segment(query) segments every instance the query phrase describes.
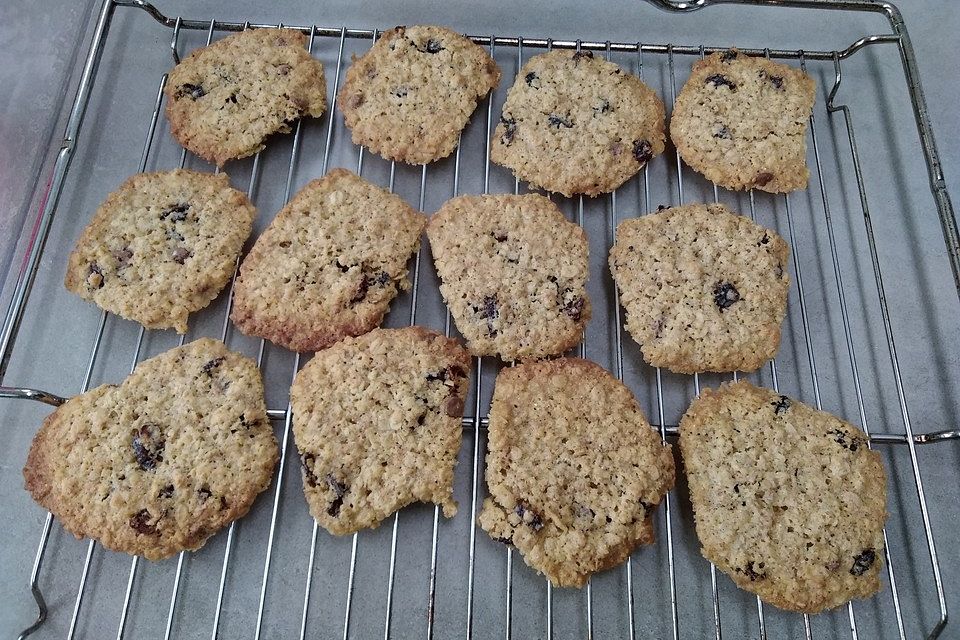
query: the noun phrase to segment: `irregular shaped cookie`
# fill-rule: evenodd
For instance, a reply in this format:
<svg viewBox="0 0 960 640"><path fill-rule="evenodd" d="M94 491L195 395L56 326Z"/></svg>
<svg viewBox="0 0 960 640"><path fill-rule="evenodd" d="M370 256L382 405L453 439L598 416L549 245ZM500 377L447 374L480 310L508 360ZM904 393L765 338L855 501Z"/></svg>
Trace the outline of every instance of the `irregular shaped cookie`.
<svg viewBox="0 0 960 640"><path fill-rule="evenodd" d="M271 134L290 131L292 122L305 115L320 117L326 109L326 88L322 64L305 50L306 36L297 29L248 29L194 51L172 70L164 90L167 100L166 112L173 135L182 146L201 157L220 166L229 160L249 156L264 148L266 138Z"/></svg>
<svg viewBox="0 0 960 640"><path fill-rule="evenodd" d="M773 193L785 193L806 187L809 176L806 160L806 132L815 97L815 84L812 78L801 70L763 58L751 57L731 50L713 54L694 64L690 77L677 97L670 123L671 138L684 161L691 167L719 186L736 190L758 189Z"/></svg>
<svg viewBox="0 0 960 640"><path fill-rule="evenodd" d="M414 164L424 164L449 156L456 147L460 134L480 100L499 84L500 70L487 52L464 36L442 27L421 26L399 27L384 32L370 50L354 62L348 70L346 81L337 100L354 143L365 146L387 159Z"/></svg>
<svg viewBox="0 0 960 640"><path fill-rule="evenodd" d="M886 518L886 480L879 453L869 450L865 434L843 420L766 389L744 381L722 385L718 390L705 389L684 415L680 425L680 443L703 554L743 588L760 596L764 601L787 610L814 613L841 605L855 597L866 598L880 590L880 573L884 551L883 525Z"/></svg>
<svg viewBox="0 0 960 640"><path fill-rule="evenodd" d="M46 419L34 438L23 472L27 491L78 537L93 537L106 548L160 560L183 550L197 550L218 530L247 513L257 495L268 487L279 453L266 412L262 382L255 362L226 348L222 342L204 338L142 362L120 385L103 385L67 401Z"/></svg>
<svg viewBox="0 0 960 640"><path fill-rule="evenodd" d="M752 371L776 355L780 341L780 326L786 312L789 278L784 271L790 249L780 236L719 204L694 204L667 209L621 222L608 261L626 313L626 327L640 346L645 360L653 366L665 367L677 373Z"/></svg>
<svg viewBox="0 0 960 640"><path fill-rule="evenodd" d="M173 171L138 174L131 177L105 200L79 238L69 259L65 282L66 288L106 310L139 323L149 329L173 328L179 333L186 333L188 314L207 306L231 278L244 243L251 231L256 212L246 195L230 186L228 176L177 169Z"/></svg>
<svg viewBox="0 0 960 640"><path fill-rule="evenodd" d="M493 538L516 546L527 564L548 577L555 586L584 586L592 573L613 567L627 559L637 545L654 542L652 519L657 505L674 484L674 462L671 448L652 430L630 390L598 365L585 360L560 358L503 369L497 377L489 419L486 479L490 496L484 502L478 523Z"/></svg>
<svg viewBox="0 0 960 640"><path fill-rule="evenodd" d="M508 195L461 196L448 201L432 217L427 228L436 268L441 280L440 289L458 328L474 355L498 355L505 360L539 358L562 353L579 343L592 311L585 288L588 275L588 242L585 232L577 225L568 221L550 200L540 195Z"/></svg>
<svg viewBox="0 0 960 640"><path fill-rule="evenodd" d="M300 456L304 490L310 512L320 526L337 536L377 526L385 517L415 501L432 502L442 507L445 517L452 517L458 509L453 497L453 471L461 441L461 424L471 359L457 341L417 326L401 329L376 329L358 338L349 338L317 354L297 375L291 390L294 436Z"/></svg>
<svg viewBox="0 0 960 640"><path fill-rule="evenodd" d="M594 196L614 190L635 174L650 160L664 151L664 106L656 94L637 77L587 51L577 52L555 50L532 58L522 68L507 96L499 123L491 141L490 160L512 170L517 177L537 187L571 196L575 194Z"/></svg>
<svg viewBox="0 0 960 640"><path fill-rule="evenodd" d="M236 284L232 320L243 333L264 338L295 351L317 351L347 336L360 335L380 324L398 290L409 288L406 263L417 247L427 217L415 211L400 198L346 170L337 169L305 186L278 214L243 261Z"/></svg>

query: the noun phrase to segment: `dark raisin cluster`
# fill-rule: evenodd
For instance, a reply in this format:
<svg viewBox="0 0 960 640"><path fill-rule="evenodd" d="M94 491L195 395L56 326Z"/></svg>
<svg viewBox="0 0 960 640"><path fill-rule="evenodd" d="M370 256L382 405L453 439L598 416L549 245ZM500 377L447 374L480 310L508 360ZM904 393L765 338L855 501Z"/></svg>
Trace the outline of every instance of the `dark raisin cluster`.
<svg viewBox="0 0 960 640"><path fill-rule="evenodd" d="M171 206L162 212L160 214L160 220L168 220L175 223L184 221L186 219L188 210L190 209L190 205L185 203L178 203Z"/></svg>
<svg viewBox="0 0 960 640"><path fill-rule="evenodd" d="M734 93L737 89L737 85L731 80L721 74L717 74L710 76L706 79L706 83L710 84L718 88L724 86L728 87Z"/></svg>
<svg viewBox="0 0 960 640"><path fill-rule="evenodd" d="M443 409L444 413L449 417L457 418L462 416L464 409L464 401L462 397L455 393L451 393L444 402Z"/></svg>
<svg viewBox="0 0 960 640"><path fill-rule="evenodd" d="M337 480L333 474L326 474L325 479L330 489L334 492L334 498L327 510L327 514L337 518L343 503L343 499L348 489L346 485Z"/></svg>
<svg viewBox="0 0 960 640"><path fill-rule="evenodd" d="M766 71L762 70L759 73L759 77L763 80L769 81L776 89L783 89L783 78L780 76L769 75Z"/></svg>
<svg viewBox="0 0 960 640"><path fill-rule="evenodd" d="M163 452L165 445L162 431L157 424L147 423L132 431L132 449L138 465L145 471L153 471L159 463L163 461Z"/></svg>
<svg viewBox="0 0 960 640"><path fill-rule="evenodd" d="M534 532L538 532L543 528L544 524L541 515L536 512L526 503L522 501L518 501L514 511L523 523L529 526Z"/></svg>
<svg viewBox="0 0 960 640"><path fill-rule="evenodd" d="M862 551L861 553L854 557L854 561L850 571L851 574L857 576L861 576L872 566L876 559L876 553L873 548L869 548Z"/></svg>
<svg viewBox="0 0 960 640"><path fill-rule="evenodd" d="M730 307L741 299L739 292L733 284L728 282L718 282L715 286L713 293L714 302L721 312Z"/></svg>
<svg viewBox="0 0 960 640"><path fill-rule="evenodd" d="M766 573L761 570L765 567L765 563L761 562L757 564L753 561L748 561L745 568L737 568L736 571L748 577L751 582L752 582L766 578Z"/></svg>
<svg viewBox="0 0 960 640"><path fill-rule="evenodd" d="M444 48L440 42L441 41L431 38L426 42L423 52L430 54L435 54L440 52L444 50Z"/></svg>
<svg viewBox="0 0 960 640"><path fill-rule="evenodd" d="M205 90L201 85L186 83L178 87L173 97L178 100L188 96L195 101L207 94Z"/></svg>
<svg viewBox="0 0 960 640"><path fill-rule="evenodd" d="M754 184L758 186L764 186L774 179L774 175L769 172L760 172L754 180Z"/></svg>
<svg viewBox="0 0 960 640"><path fill-rule="evenodd" d="M209 361L202 366L202 372L209 376L213 376L213 371L220 367L225 360L225 356L220 356Z"/></svg>
<svg viewBox="0 0 960 640"><path fill-rule="evenodd" d="M174 261L179 264L184 264L187 259L193 256L193 253L188 249L184 247L177 247L172 251L171 256Z"/></svg>
<svg viewBox="0 0 960 640"><path fill-rule="evenodd" d="M516 120L513 118L505 115L501 115L500 122L504 127L505 129L501 139L502 144L506 145L510 145L512 142L516 133Z"/></svg>
<svg viewBox="0 0 960 640"><path fill-rule="evenodd" d="M791 405L791 399L784 395L781 395L777 401L770 404L774 407L774 415L780 415L784 414Z"/></svg>
<svg viewBox="0 0 960 640"><path fill-rule="evenodd" d="M852 452L854 452L858 450L862 443L860 439L840 429L834 429L827 434L833 436L836 443Z"/></svg>
<svg viewBox="0 0 960 640"><path fill-rule="evenodd" d="M379 271L375 273L366 272L366 268L364 267L364 273L360 282L358 283L356 291L350 300L350 304L357 304L366 298L369 292L370 286L384 287L391 279L389 274L384 271ZM337 266L344 272L349 270L349 266L345 267L338 262Z"/></svg>
<svg viewBox="0 0 960 640"><path fill-rule="evenodd" d="M633 156L639 163L643 164L652 159L653 155L652 146L648 140L634 140L632 152Z"/></svg>
<svg viewBox="0 0 960 640"><path fill-rule="evenodd" d="M499 305L496 295L485 296L480 306L473 306L474 312L478 314L479 318L486 320L488 333L491 337L496 336L498 332L493 325L494 320L499 317Z"/></svg>
<svg viewBox="0 0 960 640"><path fill-rule="evenodd" d="M448 394L444 400L441 408L443 413L450 417L458 417L462 416L464 405L464 400L458 393L457 388L457 384L461 378L465 377L466 373L460 366L454 365L434 373L428 373L426 377L428 382L440 382L444 384L450 383ZM426 409L418 418L417 423L421 427L425 423L426 414L430 409Z"/></svg>
<svg viewBox="0 0 960 640"><path fill-rule="evenodd" d="M303 477L304 481L308 487L316 487L317 483L317 478L313 470L313 465L316 458L311 454L301 454L300 459L301 469L303 473Z"/></svg>
<svg viewBox="0 0 960 640"><path fill-rule="evenodd" d="M444 382L451 381L455 382L457 379L465 376L465 371L460 367L455 365L446 368L435 373L431 373L427 374L426 379L429 381L439 381Z"/></svg>
<svg viewBox="0 0 960 640"><path fill-rule="evenodd" d="M155 524L150 524L151 514L147 509L142 509L130 517L128 524L138 535L159 535L159 532Z"/></svg>
<svg viewBox="0 0 960 640"><path fill-rule="evenodd" d="M581 318L582 313L585 302L583 296L577 296L564 304L561 311L568 316L575 322L578 322Z"/></svg>

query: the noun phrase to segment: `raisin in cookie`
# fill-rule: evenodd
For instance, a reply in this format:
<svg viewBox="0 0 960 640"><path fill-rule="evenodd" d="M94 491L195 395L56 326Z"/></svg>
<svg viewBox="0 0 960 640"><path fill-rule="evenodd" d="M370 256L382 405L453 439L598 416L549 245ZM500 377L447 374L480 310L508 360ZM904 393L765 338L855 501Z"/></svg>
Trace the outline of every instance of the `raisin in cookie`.
<svg viewBox="0 0 960 640"><path fill-rule="evenodd" d="M497 355L508 361L543 357L560 354L579 343L591 312L586 290L588 271L588 240L582 228L566 220L556 205L542 195L508 195L463 196L448 200L431 219L427 229L436 268L441 280L440 289L458 328L474 355Z"/></svg>
<svg viewBox="0 0 960 640"><path fill-rule="evenodd" d="M454 340L417 326L401 329L377 329L357 338L349 338L319 353L298 373L291 389L295 443L300 454L304 491L311 513L321 527L337 536L376 526L393 512L416 501L432 502L442 507L445 517L452 517L458 509L453 497L454 468L461 441L462 417L470 367L470 355Z"/></svg>
<svg viewBox="0 0 960 640"><path fill-rule="evenodd" d="M630 390L599 366L586 360L560 358L503 369L497 377L489 419L486 479L490 496L485 501L477 522L493 538L516 546L527 564L546 575L555 586L583 586L591 574L622 563L637 545L654 542L653 512L674 483L674 462L671 448L652 430Z"/></svg>
<svg viewBox="0 0 960 640"><path fill-rule="evenodd" d="M266 138L271 134L289 131L292 122L305 115L320 117L326 109L326 88L322 64L305 50L306 36L296 29L263 29L245 30L192 52L171 71L164 92L168 100L166 111L172 134L184 148L221 167L227 160L249 156L264 148Z"/></svg>
<svg viewBox="0 0 960 640"><path fill-rule="evenodd" d="M667 209L621 222L608 261L626 313L626 327L640 346L645 360L653 366L665 367L677 373L752 371L776 355L780 341L780 326L786 311L789 278L784 271L789 252L787 244L773 231L762 227L719 204L694 204Z"/></svg>
<svg viewBox="0 0 960 640"><path fill-rule="evenodd" d="M174 328L178 333L186 333L188 314L207 306L232 277L241 248L250 233L256 211L244 193L230 187L226 174L211 174L181 170L139 174L131 177L102 204L79 238L69 258L65 282L66 288L106 310L138 322L148 329Z"/></svg>
<svg viewBox="0 0 960 640"><path fill-rule="evenodd" d="M703 554L742 587L781 609L812 613L842 605L854 597L867 598L881 589L879 576L884 550L883 525L886 518L886 480L879 454L868 449L866 434L843 420L766 389L742 381L721 386L718 390L706 389L683 416L680 426L680 444Z"/></svg>
<svg viewBox="0 0 960 640"><path fill-rule="evenodd" d="M399 289L408 289L407 260L416 250L427 217L415 211L400 198L346 170L337 169L305 186L279 213L243 261L236 285L232 320L243 333L264 338L295 351L313 351L322 349L346 336L360 335L379 325Z"/></svg>
<svg viewBox="0 0 960 640"><path fill-rule="evenodd" d="M247 513L257 495L268 487L279 451L267 418L261 376L254 362L211 339L200 339L140 363L132 374L119 385L103 385L67 401L46 419L34 438L23 472L27 491L78 537L96 538L104 547L159 560L183 550L197 550L218 530Z"/></svg>
<svg viewBox="0 0 960 640"><path fill-rule="evenodd" d="M691 167L719 186L735 190L758 189L773 193L785 193L806 187L809 176L806 160L806 132L815 97L815 84L812 78L801 70L762 58L750 57L732 50L711 55L693 65L692 73L676 99L670 126L671 137L681 157Z"/></svg>
<svg viewBox="0 0 960 640"><path fill-rule="evenodd" d="M594 57L592 52L555 51L532 57L522 68L509 92L491 143L491 160L512 170L516 176L534 186L566 195L583 194L594 196L614 190L635 174L651 159L664 151L664 105L655 93L638 78L613 63Z"/></svg>
<svg viewBox="0 0 960 640"><path fill-rule="evenodd" d="M354 62L348 70L346 82L338 97L338 103L355 144L366 146L386 159L415 164L424 164L449 156L456 147L460 134L480 100L496 87L500 79L500 70L487 52L467 38L446 28L422 25L396 28L384 32L370 50Z"/></svg>

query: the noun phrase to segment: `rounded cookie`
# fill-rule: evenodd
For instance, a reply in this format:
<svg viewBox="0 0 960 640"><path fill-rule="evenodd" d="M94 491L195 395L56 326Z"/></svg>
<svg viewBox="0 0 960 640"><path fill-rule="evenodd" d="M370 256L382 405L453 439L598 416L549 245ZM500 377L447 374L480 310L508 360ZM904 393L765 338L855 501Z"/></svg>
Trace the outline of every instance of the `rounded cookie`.
<svg viewBox="0 0 960 640"><path fill-rule="evenodd" d="M232 320L243 333L262 337L295 351L317 351L347 336L362 334L379 325L399 289L408 289L407 261L417 248L426 217L410 207L402 199L344 169L336 169L307 185L281 210L244 259L236 284Z"/></svg>
<svg viewBox="0 0 960 640"><path fill-rule="evenodd" d="M653 512L674 483L674 462L671 448L652 430L630 390L599 366L586 360L560 358L503 369L497 377L489 419L486 477L489 493L478 519L479 525L495 539L516 546L529 566L546 575L555 586L583 586L592 574L623 562L637 545L654 542Z"/></svg>
<svg viewBox="0 0 960 640"><path fill-rule="evenodd" d="M256 212L246 195L231 187L227 175L179 170L138 174L131 177L105 200L79 238L69 258L65 282L66 288L106 310L138 322L148 329L174 328L179 333L186 333L188 314L207 306L232 277L241 249L251 231Z"/></svg>
<svg viewBox="0 0 960 640"><path fill-rule="evenodd" d="M713 54L695 63L690 76L676 99L670 125L671 138L683 160L691 167L719 186L736 190L758 189L773 193L785 193L806 187L809 176L806 160L806 132L815 97L815 83L809 75L798 69L762 58L752 57L731 50Z"/></svg>
<svg viewBox="0 0 960 640"><path fill-rule="evenodd" d="M658 96L637 77L611 62L600 59L588 51L577 52L555 50L531 58L522 68L508 94L491 143L490 157L493 162L511 169L517 177L532 185L570 197L575 194L594 196L614 190L635 174L650 160L664 151L664 106Z"/></svg>
<svg viewBox="0 0 960 640"><path fill-rule="evenodd" d="M218 530L247 513L257 495L268 487L279 452L266 412L262 382L255 362L226 348L221 341L201 339L142 362L120 385L104 385L68 400L46 419L34 438L23 472L27 491L78 537L93 537L107 548L159 560L183 550L197 550Z"/></svg>
<svg viewBox="0 0 960 640"><path fill-rule="evenodd" d="M743 380L723 385L717 390L705 389L680 421L680 444L703 555L728 575L740 586L777 607L811 614L842 605L854 597L866 598L880 590L880 573L884 551L883 525L886 518L886 479L879 453L870 450L864 432L838 418Z"/></svg>
<svg viewBox="0 0 960 640"><path fill-rule="evenodd" d="M646 362L678 373L752 371L776 355L780 341L780 326L786 312L789 278L784 271L790 250L782 237L719 204L693 204L667 209L621 222L608 260L626 312L626 328L640 345Z"/></svg>
<svg viewBox="0 0 960 640"><path fill-rule="evenodd" d="M305 115L320 117L326 109L326 88L322 64L305 50L306 36L297 29L247 29L192 52L171 71L164 90L167 100L166 112L173 135L184 148L222 167L228 160L249 156L264 148L266 138L271 134L290 131L292 122Z"/></svg>
<svg viewBox="0 0 960 640"><path fill-rule="evenodd" d="M579 343L592 311L585 287L588 274L588 241L583 229L566 219L554 203L542 195L508 195L461 196L448 201L432 217L426 229L440 281L440 289L458 328L474 355L497 355L508 361L559 355Z"/></svg>
<svg viewBox="0 0 960 640"><path fill-rule="evenodd" d="M300 455L304 490L310 512L319 525L331 533L341 535L377 526L386 516L415 501L432 502L442 507L445 517L452 517L458 508L453 498L454 467L461 442L462 418L471 358L458 342L417 326L400 329L376 329L358 338L349 338L317 354L297 375L291 390L295 442Z"/></svg>
<svg viewBox="0 0 960 640"><path fill-rule="evenodd" d="M355 60L347 72L346 81L337 102L355 144L366 146L386 159L415 164L425 164L449 156L456 147L461 133L480 100L499 84L500 70L488 52L467 38L444 27L419 25L408 27L398 27L384 32L367 53Z"/></svg>

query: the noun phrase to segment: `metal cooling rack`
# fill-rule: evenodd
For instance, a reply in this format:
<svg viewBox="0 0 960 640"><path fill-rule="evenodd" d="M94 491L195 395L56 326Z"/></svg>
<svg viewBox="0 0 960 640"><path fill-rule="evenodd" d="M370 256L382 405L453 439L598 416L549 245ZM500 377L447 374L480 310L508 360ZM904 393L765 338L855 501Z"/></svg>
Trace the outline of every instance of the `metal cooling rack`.
<svg viewBox="0 0 960 640"><path fill-rule="evenodd" d="M846 62L865 48L879 45L898 50L956 286L960 296L960 247L957 224L944 184L911 44L897 8L864 0L648 0L660 8L679 12L728 3L879 12L889 19L890 33L867 35L841 50L740 49L749 54L791 60L832 77L833 85L810 121L811 187L806 195L729 194L693 175L671 149L620 190L597 200L556 200L591 234L594 316L578 352L607 366L634 388L664 440L675 438L677 417L703 384L719 383L723 376L683 377L645 367L632 341L624 340L617 293L605 269L606 253L620 218L654 209L658 203L722 198L787 236L793 252L790 310L780 357L750 378L779 390L782 383L800 390L805 400L830 409L838 379L853 393L839 403L852 408L889 465L905 455L909 487L891 493L884 589L874 598L814 618L778 611L736 588L699 555L682 486L668 496L658 518L662 538L619 568L595 576L583 591L557 590L472 526L483 494L483 433L496 362L477 359L455 491L462 508L455 519L442 523L437 509L418 505L401 511L379 529L339 540L320 532L304 508L290 436L290 405L269 410L283 448L277 476L252 512L198 552L151 565L60 536L49 513L43 526L29 584L40 614L19 638L48 629L47 614L58 614L67 637L234 637L543 637L833 637L938 637L948 623L944 591L917 451L920 445L960 438L958 430L917 433L912 426L854 127L853 108L835 102ZM504 85L480 107L452 159L416 169L385 162L350 145L333 107L319 123L298 123L288 142L273 139L267 150L229 169L234 181L247 170L249 195L259 206L262 226L278 207L264 204L272 188L286 203L301 177L305 146L313 139L321 161L306 179L325 172L333 159L394 189L403 181L420 208L465 191L521 191L520 184L489 164L489 141L499 101L526 57L549 48L590 50L622 64L660 88L668 106L692 61L725 47L478 36L504 70ZM68 247L48 244L90 97L107 88L96 80L116 11L142 10L170 32L171 58L228 32L281 25L168 17L144 0L103 0L54 170L0 335L3 382L44 256L58 262L51 279L57 281ZM870 356L857 336L864 323L882 330L900 427L871 433L872 396L861 364ZM183 344L168 332L120 331L127 323L101 312L90 351L80 392L89 389L104 355L132 349L132 369L154 341ZM414 260L412 292L398 298L387 322L394 325L419 322L451 331L450 317L436 292L435 277L421 249ZM377 38L377 30L296 26L309 36L310 52L323 58L334 96L351 52L360 53ZM245 341L242 348L255 354L268 380L285 391L302 360L264 342ZM147 130L137 171L145 171L159 151L176 145L158 135L166 73L149 98ZM860 292L847 254L858 242L871 269L876 314L858 308L854 296ZM844 347L844 359L826 359L812 319L822 298ZM46 581L66 586L49 608L39 584L53 553L59 570L63 554L83 557L77 572ZM228 295L200 314L207 333L237 343L228 319L233 287ZM835 215L836 180L860 197L850 209L862 216L863 228L849 236ZM0 397L30 399L57 406L64 398L35 389L2 386ZM282 180L263 181L264 168L280 162ZM824 233L829 252L817 251L806 239ZM308 529L310 542L282 549L293 536L303 540ZM200 162L180 151L179 166ZM830 118L830 127L817 127L817 114Z"/></svg>

